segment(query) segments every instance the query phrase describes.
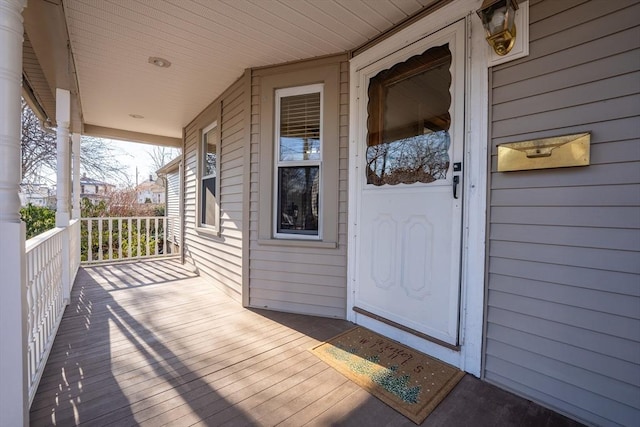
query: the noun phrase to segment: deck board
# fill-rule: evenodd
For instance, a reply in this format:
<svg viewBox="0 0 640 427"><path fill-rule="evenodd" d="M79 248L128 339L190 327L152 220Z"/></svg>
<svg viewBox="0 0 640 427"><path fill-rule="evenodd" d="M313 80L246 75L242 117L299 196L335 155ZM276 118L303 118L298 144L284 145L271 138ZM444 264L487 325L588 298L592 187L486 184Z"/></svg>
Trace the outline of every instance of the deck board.
<svg viewBox="0 0 640 427"><path fill-rule="evenodd" d="M30 412L31 426L162 426L260 426L343 425L410 426L414 424L342 376L307 350L354 325L345 321L260 310L248 310L175 261L163 260L84 268L80 270L73 289L71 303L67 308ZM578 425L568 419L474 378L468 375L423 424L430 425L465 425L472 420L474 425Z"/></svg>

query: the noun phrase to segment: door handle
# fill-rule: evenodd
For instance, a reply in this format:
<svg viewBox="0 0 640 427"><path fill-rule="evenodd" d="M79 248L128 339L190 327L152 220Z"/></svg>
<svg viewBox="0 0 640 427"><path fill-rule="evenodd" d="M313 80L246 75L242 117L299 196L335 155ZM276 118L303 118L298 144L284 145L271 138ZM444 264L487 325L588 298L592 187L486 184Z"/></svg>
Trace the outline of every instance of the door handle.
<svg viewBox="0 0 640 427"><path fill-rule="evenodd" d="M454 199L458 199L457 190L458 185L460 181L459 176L453 176L453 195Z"/></svg>

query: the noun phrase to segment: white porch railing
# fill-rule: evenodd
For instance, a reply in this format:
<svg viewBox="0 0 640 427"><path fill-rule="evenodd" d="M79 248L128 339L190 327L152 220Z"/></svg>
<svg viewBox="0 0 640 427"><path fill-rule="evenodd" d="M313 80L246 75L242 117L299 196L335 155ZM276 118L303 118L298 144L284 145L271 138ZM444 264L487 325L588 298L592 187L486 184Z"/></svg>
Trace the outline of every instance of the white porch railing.
<svg viewBox="0 0 640 427"><path fill-rule="evenodd" d="M79 219L76 219L71 221L69 228L70 236L70 272L73 285L73 279L75 279L78 270L80 266L81 258L81 250L80 235L81 223Z"/></svg>
<svg viewBox="0 0 640 427"><path fill-rule="evenodd" d="M68 227L57 227L28 240L25 245L26 249L26 284L28 340L27 356L28 364L29 398L31 403L35 394L50 351L63 315L65 307L68 303L70 291L79 266L79 220L73 220Z"/></svg>
<svg viewBox="0 0 640 427"><path fill-rule="evenodd" d="M92 264L162 257L176 254L170 250L168 235L169 230L175 228L174 219L163 216L154 217L109 217L81 218L81 264Z"/></svg>

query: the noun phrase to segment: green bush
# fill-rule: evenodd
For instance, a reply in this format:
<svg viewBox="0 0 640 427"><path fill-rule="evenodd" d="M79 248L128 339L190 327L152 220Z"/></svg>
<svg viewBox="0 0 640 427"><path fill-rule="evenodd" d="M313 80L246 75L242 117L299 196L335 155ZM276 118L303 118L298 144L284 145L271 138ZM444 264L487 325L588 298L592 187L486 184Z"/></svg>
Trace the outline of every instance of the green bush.
<svg viewBox="0 0 640 427"><path fill-rule="evenodd" d="M55 227L55 211L47 207L36 206L30 203L25 207L20 210L21 219L26 223L27 234L26 238L29 239L38 235Z"/></svg>

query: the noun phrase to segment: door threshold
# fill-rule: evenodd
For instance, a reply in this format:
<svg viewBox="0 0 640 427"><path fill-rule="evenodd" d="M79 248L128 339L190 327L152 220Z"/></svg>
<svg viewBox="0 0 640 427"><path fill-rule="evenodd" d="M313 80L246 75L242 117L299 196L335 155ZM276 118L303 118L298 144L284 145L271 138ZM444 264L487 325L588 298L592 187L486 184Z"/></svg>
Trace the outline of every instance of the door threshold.
<svg viewBox="0 0 640 427"><path fill-rule="evenodd" d="M416 330L383 317L358 307L354 306L353 311L357 313L371 318L378 321L386 324L395 328L416 336L422 339L427 340L443 347L456 351L460 351L461 347L460 345L453 345L428 335Z"/></svg>

